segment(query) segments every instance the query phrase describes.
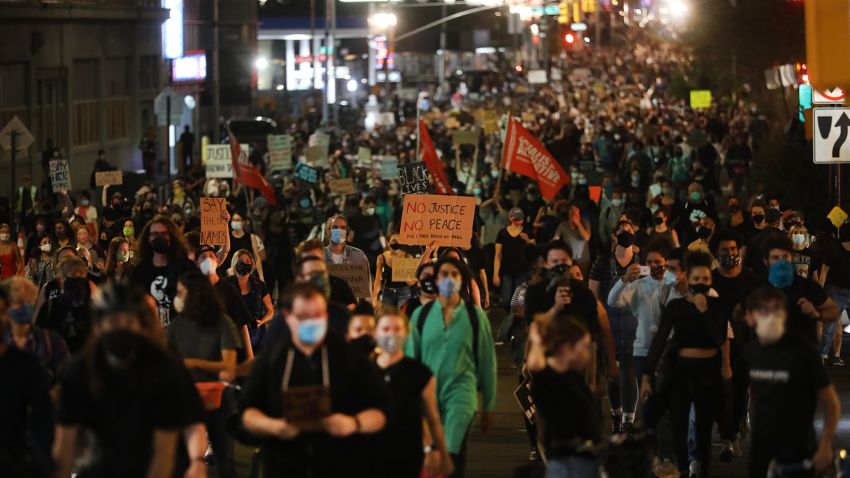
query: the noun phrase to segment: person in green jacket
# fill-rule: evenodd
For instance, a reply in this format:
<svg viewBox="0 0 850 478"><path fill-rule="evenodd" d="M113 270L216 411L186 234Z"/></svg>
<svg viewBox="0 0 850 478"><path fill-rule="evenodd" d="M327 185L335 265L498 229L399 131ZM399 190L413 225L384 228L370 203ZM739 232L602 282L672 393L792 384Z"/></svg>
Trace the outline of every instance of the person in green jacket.
<svg viewBox="0 0 850 478"><path fill-rule="evenodd" d="M436 265L436 277L439 294L433 305L419 307L411 317L410 336L406 346L406 355L421 361L432 370L436 378L438 408L443 422L448 448L455 466L455 472L451 478L462 478L465 473L466 438L478 407L478 390L482 392L483 402L481 417L482 432L488 432L492 424L492 414L496 401L496 356L489 319L483 310L471 304L469 297L464 296L471 278L462 263L454 258L444 257ZM474 310L476 317L469 317Z"/></svg>

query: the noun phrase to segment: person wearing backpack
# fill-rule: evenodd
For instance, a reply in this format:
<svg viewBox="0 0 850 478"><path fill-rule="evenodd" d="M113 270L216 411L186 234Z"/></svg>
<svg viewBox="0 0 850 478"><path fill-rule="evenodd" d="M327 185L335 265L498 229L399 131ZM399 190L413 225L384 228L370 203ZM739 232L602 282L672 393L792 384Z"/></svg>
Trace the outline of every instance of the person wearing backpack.
<svg viewBox="0 0 850 478"><path fill-rule="evenodd" d="M478 391L481 391L484 401L481 414L481 427L483 432L488 432L492 424L492 414L496 401L496 357L493 338L488 317L481 308L474 306L470 299L465 293L471 279L465 267L456 259L444 256L436 265L436 277L439 294L437 299L422 306L415 311L411 319L411 333L405 349L406 355L419 360L431 369L436 378L437 390L437 402L444 428L449 452L456 469L451 478L462 478L465 474L466 438L478 407Z"/></svg>

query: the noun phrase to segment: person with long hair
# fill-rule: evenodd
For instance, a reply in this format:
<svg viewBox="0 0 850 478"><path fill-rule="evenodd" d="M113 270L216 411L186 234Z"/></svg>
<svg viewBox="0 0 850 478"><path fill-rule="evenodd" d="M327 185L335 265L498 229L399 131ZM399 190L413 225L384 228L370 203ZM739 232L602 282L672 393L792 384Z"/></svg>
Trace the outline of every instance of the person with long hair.
<svg viewBox="0 0 850 478"><path fill-rule="evenodd" d="M449 247L440 250L440 257L450 257L456 259L463 267L467 269L466 272L471 279L469 282L467 291L465 289L465 295L469 297L476 306L482 307L482 297L480 289L476 280L475 279L475 274L466 261L464 255L459 248Z"/></svg>
<svg viewBox="0 0 850 478"><path fill-rule="evenodd" d="M438 292L435 275L435 264L431 262L426 262L419 265L416 271L417 282L416 287L417 295L408 300L403 306L402 310L407 316L411 316L416 309L436 299Z"/></svg>
<svg viewBox="0 0 850 478"><path fill-rule="evenodd" d="M157 215L149 221L141 231L130 267L129 279L131 283L139 285L154 297L157 303L158 314L162 325L167 328L173 311L173 299L176 294L177 279L183 272L195 268L194 264L187 259L187 249L184 237L169 218Z"/></svg>
<svg viewBox="0 0 850 478"><path fill-rule="evenodd" d="M10 224L4 223L0 225L0 279L7 279L16 275L22 275L23 269L23 261L18 248L12 237Z"/></svg>
<svg viewBox="0 0 850 478"><path fill-rule="evenodd" d="M207 277L198 271L190 270L179 277L173 308L177 314L167 331L169 347L181 356L195 383L219 382L219 374L234 375L236 367L237 350L242 346L236 327L226 315L221 300ZM219 477L236 477L233 459L233 443L226 430L225 422L234 409L234 398L229 390L217 390L221 395L219 406L207 406L205 421L215 457Z"/></svg>
<svg viewBox="0 0 850 478"><path fill-rule="evenodd" d="M400 247L397 233L393 233L388 238L388 247L377 257L375 270L376 270L373 288L372 306L376 308L381 304L398 307L404 304L412 296L409 283L400 281L392 281L394 262L395 258L407 258L411 256Z"/></svg>
<svg viewBox="0 0 850 478"><path fill-rule="evenodd" d="M454 478L465 477L466 445L468 432L478 408L478 390L482 392L484 400L481 415L481 427L485 433L491 428L496 398L496 369L495 350L488 317L483 310L473 304L464 291L469 290L471 278L461 262L451 257L442 257L436 266L438 298L416 310L411 318L411 333L405 348L406 355L419 360L430 368L435 375L437 383L437 398L445 430L448 449L456 468Z"/></svg>
<svg viewBox="0 0 850 478"><path fill-rule="evenodd" d="M389 310L378 315L375 333L375 339L380 351L376 359L379 372L389 389L392 400L387 419L387 425L380 435L381 445L385 451L384 477L419 478L423 468L432 476L451 476L453 468L446 444L436 400L436 380L428 367L404 355L404 345L410 332L410 326L407 317L396 311ZM427 427L423 427L423 421L427 423ZM423 450L421 443L427 444Z"/></svg>
<svg viewBox="0 0 850 478"><path fill-rule="evenodd" d="M38 238L36 248L30 254L29 262L25 268L25 277L31 280L40 288L55 277L54 266L51 253L53 251L50 236L43 234Z"/></svg>
<svg viewBox="0 0 850 478"><path fill-rule="evenodd" d="M103 278L106 283L110 283L123 282L125 276L127 272L127 265L130 259L130 243L126 238L120 237L114 237L110 242L108 250L106 255L105 266L103 273Z"/></svg>
<svg viewBox="0 0 850 478"><path fill-rule="evenodd" d="M271 297L266 284L255 275L255 268L256 262L252 253L244 248L235 252L232 259L231 269L235 274L225 279L237 289L250 314L250 320L247 325L253 349L257 349L262 343L266 328L266 324L272 320L275 312Z"/></svg>

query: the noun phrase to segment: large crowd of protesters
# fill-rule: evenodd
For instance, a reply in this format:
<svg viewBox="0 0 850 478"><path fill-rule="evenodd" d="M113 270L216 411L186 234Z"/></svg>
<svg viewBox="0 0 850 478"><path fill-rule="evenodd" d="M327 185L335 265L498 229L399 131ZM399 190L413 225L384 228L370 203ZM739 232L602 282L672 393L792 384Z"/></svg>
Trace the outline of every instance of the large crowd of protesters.
<svg viewBox="0 0 850 478"><path fill-rule="evenodd" d="M668 90L688 55L669 45L629 31L616 48L577 49L552 60L562 79L540 87L509 73L462 77L421 95L415 103L390 99L394 123L366 129L363 123L319 126L311 115L280 125L295 138L293 158L301 158L316 128L331 136L329 157L317 184L294 179L289 172L272 171L259 143L250 157L275 188L274 202L229 179L206 179L200 159L170 183L157 182L155 150L146 134L144 159L152 180L135 190L114 186L54 193L48 181L39 186L25 177L0 230L0 476L157 477L237 477L236 450L248 450L251 477L475 477L466 462L468 437L475 422L489 431L497 398L497 340L505 343L517 368L517 383L530 399L524 414L531 462L547 477L642 476L711 476L714 433L720 438L720 460L744 460L752 478L786 466L806 476L831 466L840 405L827 369L841 366L842 314L850 309L850 223L831 224L824 213L812 218L750 179L749 171L769 133L769 122L747 99L716 98L710 108L695 110ZM417 160L417 107L424 119L453 193L476 198L472 242L461 248L401 244L398 232L403 212L399 181L356 159L360 147L377 157L397 156L401 167ZM570 178L554 198L544 198L535 180L503 170L500 131L482 131L478 145L454 145L453 131L481 127L481 111L516 117L548 150ZM201 244L200 197L226 197L228 232L224 246ZM346 280L330 273L338 264L368 265L370 293L358 295ZM635 442L646 458L620 468L600 457ZM419 258L414 278L393 279L396 260ZM355 194L333 194L327 183L338 178L353 178ZM823 424L815 434L815 410L823 408ZM103 154L96 168L107 169L111 160Z"/></svg>

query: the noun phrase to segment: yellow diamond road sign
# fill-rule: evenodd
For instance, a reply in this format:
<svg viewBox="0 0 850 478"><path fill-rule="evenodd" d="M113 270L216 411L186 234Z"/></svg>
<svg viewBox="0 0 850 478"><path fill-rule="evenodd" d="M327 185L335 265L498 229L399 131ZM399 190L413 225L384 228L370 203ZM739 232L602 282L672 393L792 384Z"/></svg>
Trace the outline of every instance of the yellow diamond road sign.
<svg viewBox="0 0 850 478"><path fill-rule="evenodd" d="M12 133L16 132L15 143L15 147L17 151L26 150L31 145L34 139L32 135L20 119L15 115L0 132L0 145L6 150L11 150L12 146Z"/></svg>

